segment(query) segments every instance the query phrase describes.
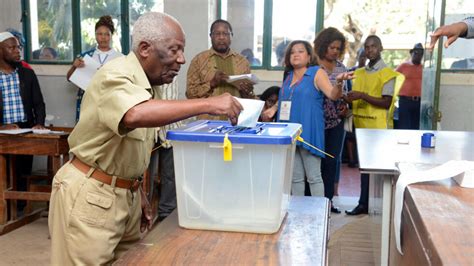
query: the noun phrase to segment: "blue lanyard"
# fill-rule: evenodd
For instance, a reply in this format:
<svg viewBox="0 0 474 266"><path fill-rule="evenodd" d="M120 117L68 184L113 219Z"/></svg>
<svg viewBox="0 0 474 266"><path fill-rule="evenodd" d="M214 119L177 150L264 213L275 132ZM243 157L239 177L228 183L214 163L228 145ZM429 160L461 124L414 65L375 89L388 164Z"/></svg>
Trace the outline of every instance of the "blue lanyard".
<svg viewBox="0 0 474 266"><path fill-rule="evenodd" d="M291 85L290 83L293 78L294 72L292 72L286 79L283 84L282 97L283 100L287 100L291 101L294 91L299 84L301 83L305 75L305 73L295 84ZM290 91L290 95L288 99L284 99L285 89L287 85Z"/></svg>
<svg viewBox="0 0 474 266"><path fill-rule="evenodd" d="M110 54L106 54L105 58L102 60L101 59L100 53L98 53L98 57L100 65L102 66L106 61L109 55Z"/></svg>

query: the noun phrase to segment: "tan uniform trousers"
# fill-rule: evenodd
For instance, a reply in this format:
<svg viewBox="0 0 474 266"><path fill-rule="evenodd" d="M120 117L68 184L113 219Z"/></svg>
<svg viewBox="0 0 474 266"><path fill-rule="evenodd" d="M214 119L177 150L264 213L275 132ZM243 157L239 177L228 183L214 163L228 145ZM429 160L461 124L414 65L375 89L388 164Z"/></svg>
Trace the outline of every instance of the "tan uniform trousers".
<svg viewBox="0 0 474 266"><path fill-rule="evenodd" d="M101 265L111 263L127 250L136 241L140 239L140 227L141 215L140 192L132 193L129 189L117 188L98 181L81 172L68 162L58 171L53 180L52 192L50 201L49 216L48 222L52 245L51 260L52 265Z"/></svg>

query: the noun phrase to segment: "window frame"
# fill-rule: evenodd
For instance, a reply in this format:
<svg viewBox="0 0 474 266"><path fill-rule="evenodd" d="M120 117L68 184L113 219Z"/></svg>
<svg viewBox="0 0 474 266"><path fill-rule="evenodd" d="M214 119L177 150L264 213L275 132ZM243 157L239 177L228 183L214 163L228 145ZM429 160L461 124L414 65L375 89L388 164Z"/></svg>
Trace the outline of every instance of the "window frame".
<svg viewBox="0 0 474 266"><path fill-rule="evenodd" d="M262 64L259 66L251 66L251 70L265 70L280 71L285 69L281 66L271 66L272 40L273 0L264 0L263 38L262 45L263 52L262 53ZM324 0L316 0L316 7L315 30L316 30L315 35L321 30L323 29L324 21ZM218 0L217 5L217 18L222 18L222 0Z"/></svg>
<svg viewBox="0 0 474 266"><path fill-rule="evenodd" d="M75 56L82 52L81 26L80 15L80 0L71 0L72 28L72 39L73 57L71 61L65 60L60 61L32 60L31 41L31 21L29 0L21 0L21 6L22 12L21 17L23 32L25 36L26 42L23 48L24 54L24 59L27 63L35 65L35 64L52 65L71 65L75 58ZM128 54L130 51L130 45L131 41L129 19L129 0L120 0L121 18L120 16L121 24L121 35L122 37L120 41L123 54Z"/></svg>

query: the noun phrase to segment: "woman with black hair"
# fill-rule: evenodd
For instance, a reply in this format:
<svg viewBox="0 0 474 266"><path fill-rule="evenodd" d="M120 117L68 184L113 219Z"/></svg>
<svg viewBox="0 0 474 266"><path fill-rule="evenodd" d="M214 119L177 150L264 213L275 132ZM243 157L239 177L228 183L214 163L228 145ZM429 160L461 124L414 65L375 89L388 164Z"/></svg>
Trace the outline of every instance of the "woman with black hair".
<svg viewBox="0 0 474 266"><path fill-rule="evenodd" d="M84 56L89 55L102 66L113 59L124 55L111 47L112 36L115 31L114 23L111 16L107 15L101 17L100 17L95 26L95 36L97 44L95 48L89 50L82 53L74 60L73 64L69 70L67 75L68 82L71 76L77 68L85 67L85 64L83 58ZM80 106L84 92L85 90L79 89L77 97L76 116L76 122L79 120Z"/></svg>
<svg viewBox="0 0 474 266"><path fill-rule="evenodd" d="M259 121L266 122L272 122L276 121L276 115L278 108L278 97L280 89L281 88L277 86L273 86L268 88L259 96L260 100L265 101L265 104L261 113Z"/></svg>
<svg viewBox="0 0 474 266"><path fill-rule="evenodd" d="M302 40L298 40L290 43L285 55L285 70L288 74L283 82L279 97L278 121L285 122L298 123L302 125L302 131L301 136L306 142L297 142L297 147L295 152L291 190L293 195L298 196L303 196L305 189L305 177L307 178L312 196L324 196L324 187L321 175L321 158L325 158L324 147L324 121L323 104L324 96L334 100L339 99L342 95L342 87L343 81L352 78L352 73L342 73L337 76L337 81L335 85L331 84L326 71L322 70L319 66L315 66L314 53L310 43Z"/></svg>
<svg viewBox="0 0 474 266"><path fill-rule="evenodd" d="M335 183L338 183L340 174L341 156L345 133L343 120L348 111L348 105L341 99L334 100L324 96L324 112L325 128L324 132L325 138L325 151L333 155L336 158L330 158L326 157L321 160L321 172L324 183L324 194L331 202L334 195ZM330 27L321 31L314 40L314 49L319 66L325 70L332 84L335 85L339 82L336 78L339 74L347 72L347 68L339 61L344 54L346 40L343 34L335 28ZM331 212L336 213L340 213L339 209L331 204ZM341 84L342 92L347 92L346 81Z"/></svg>

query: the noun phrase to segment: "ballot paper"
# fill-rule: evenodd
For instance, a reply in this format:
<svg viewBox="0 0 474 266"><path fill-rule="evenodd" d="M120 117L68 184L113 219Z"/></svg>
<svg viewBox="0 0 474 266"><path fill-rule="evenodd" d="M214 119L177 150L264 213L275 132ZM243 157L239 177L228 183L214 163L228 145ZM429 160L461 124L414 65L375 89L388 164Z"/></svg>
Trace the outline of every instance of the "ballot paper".
<svg viewBox="0 0 474 266"><path fill-rule="evenodd" d="M243 109L240 114L238 118L238 121L237 126L248 127L255 127L257 123L263 108L265 102L260 100L246 99L239 98L233 97L236 98L243 107Z"/></svg>
<svg viewBox="0 0 474 266"><path fill-rule="evenodd" d="M24 128L20 129L12 129L4 130L0 130L0 134L4 134L15 135L31 132L33 130L30 128Z"/></svg>
<svg viewBox="0 0 474 266"><path fill-rule="evenodd" d="M91 57L87 55L83 57L84 63L84 67L76 68L76 69L71 76L69 80L83 90L86 90L92 79L92 78L97 71L100 67L100 64Z"/></svg>
<svg viewBox="0 0 474 266"><path fill-rule="evenodd" d="M474 161L454 161L454 160L438 166L427 164L402 162L396 163L400 173L396 186L395 195L394 225L395 229L396 246L400 254L403 254L400 241L401 235L401 218L405 187L411 184L420 182L441 180L457 176L466 172L474 170Z"/></svg>
<svg viewBox="0 0 474 266"><path fill-rule="evenodd" d="M247 80L255 84L259 83L258 82L258 78L253 74L244 74L240 75L231 75L227 80L228 83L231 83L240 80Z"/></svg>

